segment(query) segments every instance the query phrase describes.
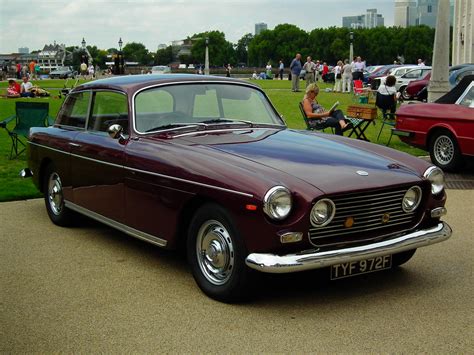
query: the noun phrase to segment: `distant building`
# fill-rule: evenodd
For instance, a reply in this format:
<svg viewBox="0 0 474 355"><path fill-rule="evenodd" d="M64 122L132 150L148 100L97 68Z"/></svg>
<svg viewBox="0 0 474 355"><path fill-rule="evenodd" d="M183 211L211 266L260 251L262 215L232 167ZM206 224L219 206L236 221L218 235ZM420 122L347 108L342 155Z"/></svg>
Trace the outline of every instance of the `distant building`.
<svg viewBox="0 0 474 355"><path fill-rule="evenodd" d="M267 24L262 22L263 23L259 23L255 24L255 35L257 35L261 33L263 31L268 29Z"/></svg>
<svg viewBox="0 0 474 355"><path fill-rule="evenodd" d="M19 48L18 49L18 53L25 54L29 54L29 48L27 47L21 47Z"/></svg>
<svg viewBox="0 0 474 355"><path fill-rule="evenodd" d="M46 45L44 46L43 50L38 53L38 63L41 69L48 72L56 69L61 66L64 66L64 62L66 59L67 53L64 44L59 45L55 43L54 44Z"/></svg>
<svg viewBox="0 0 474 355"><path fill-rule="evenodd" d="M377 13L377 9L367 9L365 14L360 15L356 16L347 16L342 18L342 26L346 28L356 29L357 28L367 28L384 27L384 19L382 15Z"/></svg>
<svg viewBox="0 0 474 355"><path fill-rule="evenodd" d="M189 39L185 39L187 40L178 40L172 41L172 51L174 60L179 61L180 56L182 58L187 56L191 56L192 41Z"/></svg>
<svg viewBox="0 0 474 355"><path fill-rule="evenodd" d="M474 8L472 0L455 0L454 5L454 18L452 48L452 64L454 65L474 62Z"/></svg>
<svg viewBox="0 0 474 355"><path fill-rule="evenodd" d="M394 22L394 26L405 28L409 26L425 25L435 29L438 5L439 0L395 0ZM451 6L450 23L453 24L453 0L450 0Z"/></svg>

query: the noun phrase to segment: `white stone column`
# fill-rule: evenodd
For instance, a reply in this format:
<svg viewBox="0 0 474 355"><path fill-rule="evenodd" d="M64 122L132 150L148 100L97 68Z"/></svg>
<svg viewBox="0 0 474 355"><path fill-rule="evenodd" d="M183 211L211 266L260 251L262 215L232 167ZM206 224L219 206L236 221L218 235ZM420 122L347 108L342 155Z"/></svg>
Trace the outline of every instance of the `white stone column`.
<svg viewBox="0 0 474 355"><path fill-rule="evenodd" d="M449 66L449 41L450 23L449 19L450 13L450 5L449 0L439 0L434 43L434 48L432 68L431 77L428 89L428 102L432 102L442 96L450 90L448 70Z"/></svg>

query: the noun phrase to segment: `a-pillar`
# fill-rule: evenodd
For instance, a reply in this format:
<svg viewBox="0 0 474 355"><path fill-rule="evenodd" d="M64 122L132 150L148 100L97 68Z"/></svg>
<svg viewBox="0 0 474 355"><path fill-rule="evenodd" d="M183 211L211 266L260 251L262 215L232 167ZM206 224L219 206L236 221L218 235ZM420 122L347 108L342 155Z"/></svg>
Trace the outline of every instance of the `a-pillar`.
<svg viewBox="0 0 474 355"><path fill-rule="evenodd" d="M449 79L449 59L450 37L450 22L449 18L450 14L450 5L449 0L439 0L435 33L432 69L430 82L428 88L428 101L432 102L442 96L450 90Z"/></svg>

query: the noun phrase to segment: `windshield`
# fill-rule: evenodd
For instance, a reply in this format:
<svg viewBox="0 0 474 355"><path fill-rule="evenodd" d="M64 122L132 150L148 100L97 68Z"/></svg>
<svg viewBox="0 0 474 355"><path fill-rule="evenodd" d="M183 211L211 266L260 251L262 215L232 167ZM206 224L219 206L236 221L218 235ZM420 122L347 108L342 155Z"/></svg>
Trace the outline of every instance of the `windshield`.
<svg viewBox="0 0 474 355"><path fill-rule="evenodd" d="M151 132L180 127L196 127L200 129L222 125L245 125L249 126L266 125L285 125L262 92L251 87L241 85L227 84L200 83L198 84L186 84L162 86L145 90L137 94L135 98L135 129L141 133Z"/></svg>

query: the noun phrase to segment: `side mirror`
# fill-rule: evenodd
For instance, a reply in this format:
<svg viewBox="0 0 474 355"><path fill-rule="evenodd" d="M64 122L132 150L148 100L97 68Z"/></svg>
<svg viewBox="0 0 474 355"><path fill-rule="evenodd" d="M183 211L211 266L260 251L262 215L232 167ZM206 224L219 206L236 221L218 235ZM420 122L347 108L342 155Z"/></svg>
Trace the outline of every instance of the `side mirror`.
<svg viewBox="0 0 474 355"><path fill-rule="evenodd" d="M120 139L118 138L125 139L124 135L123 134L123 128L121 125L117 124L114 124L110 126L107 131L110 137L114 139Z"/></svg>

